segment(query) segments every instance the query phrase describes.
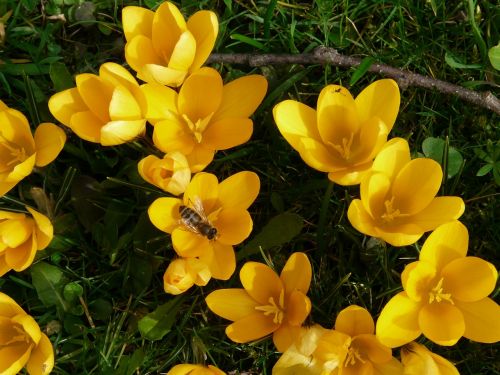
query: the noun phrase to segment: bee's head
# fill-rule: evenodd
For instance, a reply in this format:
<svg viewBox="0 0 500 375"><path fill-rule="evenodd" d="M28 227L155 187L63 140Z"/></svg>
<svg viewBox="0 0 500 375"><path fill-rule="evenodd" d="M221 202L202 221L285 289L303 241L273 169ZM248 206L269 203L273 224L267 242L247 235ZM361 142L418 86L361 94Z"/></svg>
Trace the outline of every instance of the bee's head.
<svg viewBox="0 0 500 375"><path fill-rule="evenodd" d="M212 227L212 229L211 227L207 234L207 238L210 240L212 240L216 238L217 234L217 229Z"/></svg>

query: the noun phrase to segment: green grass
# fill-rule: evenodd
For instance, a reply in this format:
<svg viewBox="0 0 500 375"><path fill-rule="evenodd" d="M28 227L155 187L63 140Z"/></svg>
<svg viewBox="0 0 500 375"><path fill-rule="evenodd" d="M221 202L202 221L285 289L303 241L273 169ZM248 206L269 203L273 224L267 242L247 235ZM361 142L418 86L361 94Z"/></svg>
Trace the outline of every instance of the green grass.
<svg viewBox="0 0 500 375"><path fill-rule="evenodd" d="M229 341L223 332L227 322L208 311L203 297L217 288L239 287L238 270L228 282L212 280L207 287L190 289L183 297L169 333L158 342L142 339L137 327L140 318L173 298L163 292L162 277L167 263L174 255L169 239L150 224L146 211L150 203L162 194L139 178L136 163L152 149L146 141L107 149L88 143L69 133L68 143L57 161L27 179L0 201L0 209L23 209L15 200L34 204L30 187L41 187L58 208L54 220L56 238L38 259L61 270L60 290L70 282L81 286L81 298L69 290L65 304L45 306L34 289L30 270L20 273L10 272L0 280L0 289L15 299L36 318L43 330L49 330L56 350L55 374L153 374L167 371L175 364L184 362L213 364L227 371L268 374L279 356L269 339L239 346ZM278 101L291 98L314 106L320 89L328 83L348 84L355 70L324 66L268 66L253 70L246 66L216 65L226 80L255 71L269 78L269 97L253 117L255 126L251 142L219 154L207 170L222 179L243 169L257 172L261 179L261 193L251 208L255 236L274 216L287 211L303 217L303 230L290 242L264 251L279 271L292 251L306 251L313 265L314 276L310 294L314 309L309 320L331 328L337 313L350 304L362 305L376 315L400 286L399 274L407 263L418 257L418 246L366 248L364 237L350 226L345 215L350 201L358 195L358 189L334 185L330 195L327 176L307 167L276 130L271 110ZM484 52L499 42L500 11L495 1L479 1L476 6L470 1L342 1L318 0L313 2L275 1L177 1L186 16L199 9L214 9L219 16L220 30L216 52L293 53L308 52L320 45L332 46L345 54L374 57L377 61L476 89L492 91L498 95L499 74L491 66ZM53 71L66 68L70 75L95 71L106 61L124 62L120 15L123 5L155 5L161 1L128 1L94 0L95 11L85 17L77 15L75 1L47 0L43 13L37 0L0 0L0 16L13 10L5 26L6 34L0 57L0 99L28 115L32 125L52 120L47 108L48 97L68 83ZM445 193L462 196L467 204L463 220L470 232L469 253L500 265L500 234L498 187L491 172L479 178L475 175L486 162L480 158L481 150L491 154L500 135L498 116L453 97L410 87L402 91L401 109L392 135L407 138L415 155L427 137L448 138L466 161L460 176L446 180ZM464 339L451 349L430 345L434 351L454 361L462 375L500 374L499 345L476 344ZM446 52L464 64L479 64L479 69L455 69L445 62ZM354 95L378 76L366 74L350 90ZM245 258L264 262L260 253ZM319 223L325 230L323 239L317 236ZM49 19L63 13L67 22ZM92 324L84 311L89 310ZM498 300L498 286L493 296Z"/></svg>

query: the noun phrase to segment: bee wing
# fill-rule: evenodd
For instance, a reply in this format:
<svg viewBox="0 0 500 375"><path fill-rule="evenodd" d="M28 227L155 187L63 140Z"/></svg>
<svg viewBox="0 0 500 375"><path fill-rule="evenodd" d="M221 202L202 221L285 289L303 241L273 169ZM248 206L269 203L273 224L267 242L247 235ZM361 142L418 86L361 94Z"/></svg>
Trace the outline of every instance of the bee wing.
<svg viewBox="0 0 500 375"><path fill-rule="evenodd" d="M194 198L194 202L192 202L193 206L193 208L200 216L204 222L208 222L208 219L205 213L204 209L203 204L199 196L195 196Z"/></svg>
<svg viewBox="0 0 500 375"><path fill-rule="evenodd" d="M187 220L180 219L179 221L184 227L190 231L195 233L197 234L201 234L197 228L197 227L192 224L192 223Z"/></svg>

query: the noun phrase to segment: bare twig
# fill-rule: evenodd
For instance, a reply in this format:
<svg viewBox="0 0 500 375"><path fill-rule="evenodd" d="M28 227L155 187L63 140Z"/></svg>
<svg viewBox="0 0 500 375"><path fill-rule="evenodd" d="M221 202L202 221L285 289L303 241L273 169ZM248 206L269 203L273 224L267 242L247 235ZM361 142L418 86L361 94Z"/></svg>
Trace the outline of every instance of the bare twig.
<svg viewBox="0 0 500 375"><path fill-rule="evenodd" d="M208 60L209 63L221 63L242 64L255 67L267 65L286 64L301 64L305 65L316 64L328 64L343 67L350 67L359 65L363 59L356 57L348 56L338 53L335 49L326 47L318 47L313 53L295 54L229 54L213 53ZM395 79L402 88L413 86L429 89L434 89L440 92L457 96L462 99L471 103L488 109L500 115L500 100L490 92L476 92L454 84L405 70L392 67L388 65L375 63L370 66L369 71L377 73Z"/></svg>

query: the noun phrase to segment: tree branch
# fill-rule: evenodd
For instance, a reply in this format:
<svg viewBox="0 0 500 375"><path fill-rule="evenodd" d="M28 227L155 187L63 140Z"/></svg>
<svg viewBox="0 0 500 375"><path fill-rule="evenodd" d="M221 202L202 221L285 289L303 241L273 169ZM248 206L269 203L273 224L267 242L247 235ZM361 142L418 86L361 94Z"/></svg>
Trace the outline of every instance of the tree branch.
<svg viewBox="0 0 500 375"><path fill-rule="evenodd" d="M208 58L208 63L219 63L242 64L254 67L267 65L286 64L301 64L305 65L316 64L329 64L334 66L347 67L357 66L361 63L362 59L357 57L348 56L338 53L335 49L326 47L318 47L313 53L295 54L228 54L214 53ZM500 100L490 92L478 92L440 80L405 70L399 69L388 65L375 63L367 70L395 79L399 85L403 89L409 86L413 86L436 90L443 93L457 96L463 100L468 102L488 109L500 115Z"/></svg>

